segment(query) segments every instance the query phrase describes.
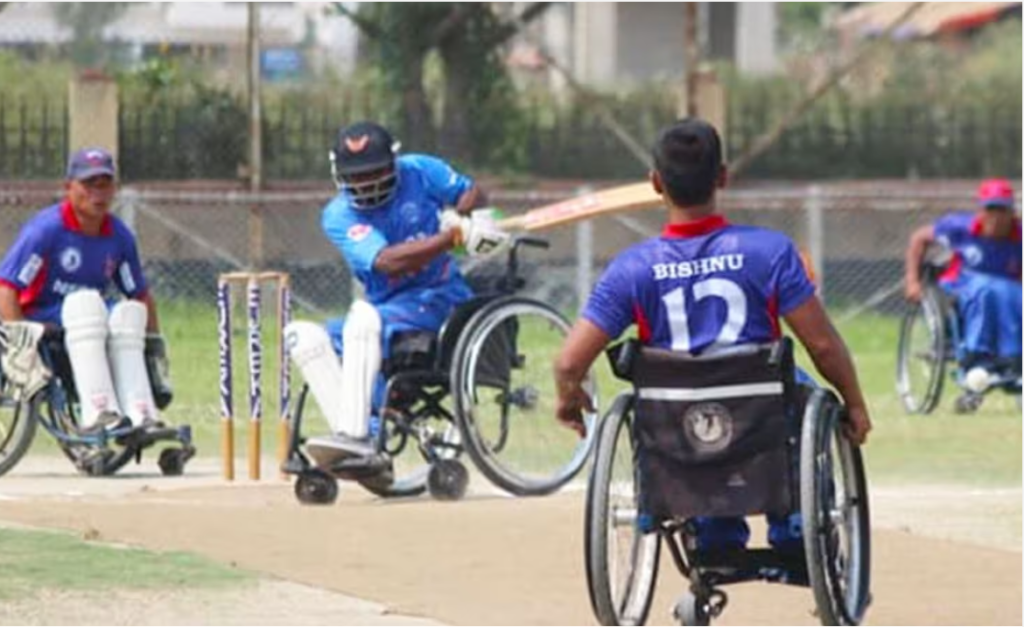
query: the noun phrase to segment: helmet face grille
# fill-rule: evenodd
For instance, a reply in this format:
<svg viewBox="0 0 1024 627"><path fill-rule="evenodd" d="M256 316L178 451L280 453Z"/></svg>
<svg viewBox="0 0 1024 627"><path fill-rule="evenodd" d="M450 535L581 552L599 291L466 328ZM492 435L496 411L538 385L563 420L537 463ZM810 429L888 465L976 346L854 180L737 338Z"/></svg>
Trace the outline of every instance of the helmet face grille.
<svg viewBox="0 0 1024 627"><path fill-rule="evenodd" d="M332 175L338 190L348 195L356 209L365 210L374 209L388 202L394 194L397 184L397 175L394 167L383 168L375 173L368 173L357 175L348 175L338 172L334 162L332 159Z"/></svg>

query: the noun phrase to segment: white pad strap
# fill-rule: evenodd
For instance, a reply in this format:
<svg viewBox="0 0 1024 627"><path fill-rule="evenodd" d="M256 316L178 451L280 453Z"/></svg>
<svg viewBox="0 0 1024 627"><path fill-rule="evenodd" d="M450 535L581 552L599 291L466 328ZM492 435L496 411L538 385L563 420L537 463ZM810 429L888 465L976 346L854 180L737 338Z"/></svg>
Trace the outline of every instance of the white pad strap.
<svg viewBox="0 0 1024 627"><path fill-rule="evenodd" d="M321 325L306 321L293 321L286 326L284 331L289 355L300 371L318 405L325 416L333 432L342 431L344 400L342 396L342 367L333 349L331 341L326 331Z"/></svg>
<svg viewBox="0 0 1024 627"><path fill-rule="evenodd" d="M62 320L65 331L65 343L80 401L82 427L91 427L102 412L121 413L107 360L106 344L108 328L107 323L107 308L99 292L92 290L78 290L65 297L62 306Z"/></svg>
<svg viewBox="0 0 1024 627"><path fill-rule="evenodd" d="M120 405L136 427L146 419L157 420L157 413L144 356L146 329L148 313L145 305L139 301L130 300L117 303L110 312L109 321L109 356L115 387Z"/></svg>
<svg viewBox="0 0 1024 627"><path fill-rule="evenodd" d="M355 438L365 438L368 434L368 426L372 402L373 388L381 366L381 340L382 322L378 311L370 304L360 299L353 303L346 318L343 334L344 351L342 369L342 394L345 401L345 420L340 431Z"/></svg>

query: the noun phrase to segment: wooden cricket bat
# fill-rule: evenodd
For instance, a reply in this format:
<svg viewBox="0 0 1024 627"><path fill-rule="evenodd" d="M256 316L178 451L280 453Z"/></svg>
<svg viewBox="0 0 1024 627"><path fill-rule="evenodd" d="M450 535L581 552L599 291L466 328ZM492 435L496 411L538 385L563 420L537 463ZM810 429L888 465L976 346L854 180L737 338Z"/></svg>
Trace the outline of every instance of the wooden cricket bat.
<svg viewBox="0 0 1024 627"><path fill-rule="evenodd" d="M654 190L649 180L644 182L615 187L584 194L564 201L534 208L521 215L499 221L498 226L505 230L514 230L537 231L596 217L605 214L659 207L663 205L662 198Z"/></svg>

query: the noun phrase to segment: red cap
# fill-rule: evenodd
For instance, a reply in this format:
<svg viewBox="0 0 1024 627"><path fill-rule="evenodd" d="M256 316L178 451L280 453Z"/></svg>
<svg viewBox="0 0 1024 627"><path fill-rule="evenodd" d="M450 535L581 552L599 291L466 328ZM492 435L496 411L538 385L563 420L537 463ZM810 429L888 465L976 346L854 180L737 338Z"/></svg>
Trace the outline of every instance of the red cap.
<svg viewBox="0 0 1024 627"><path fill-rule="evenodd" d="M1014 191L1008 179L994 178L983 181L979 186L977 192L977 200L980 205L987 207L992 206L1012 208L1014 205Z"/></svg>

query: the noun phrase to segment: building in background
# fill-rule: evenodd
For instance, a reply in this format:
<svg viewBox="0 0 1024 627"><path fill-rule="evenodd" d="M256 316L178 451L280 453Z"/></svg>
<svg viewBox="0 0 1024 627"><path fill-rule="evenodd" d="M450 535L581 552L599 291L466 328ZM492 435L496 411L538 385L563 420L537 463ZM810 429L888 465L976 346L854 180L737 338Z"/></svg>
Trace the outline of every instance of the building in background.
<svg viewBox="0 0 1024 627"><path fill-rule="evenodd" d="M120 49L120 57L129 61L139 61L158 54L193 57L226 78L245 76L248 13L246 3L209 2L203 3L127 3L109 24L99 26L97 36L105 42ZM307 72L331 67L343 72L351 71L355 64L356 30L348 20L326 10L330 4L325 2L260 3L261 40L264 50L264 73L267 78L298 78ZM56 19L53 5L44 3L11 3L4 11L0 20L0 48L14 49L27 56L38 56L45 51L67 46L73 38L73 30Z"/></svg>
<svg viewBox="0 0 1024 627"><path fill-rule="evenodd" d="M597 87L624 86L658 78L677 79L684 74L684 3L555 3L518 39L509 56L510 63L521 70L546 73L551 86L559 88L563 80L545 68L537 49L540 45L581 82ZM245 76L247 12L245 3L208 2L198 3L129 3L110 23L99 27L98 37L123 51L119 54L130 62L161 54L193 56L227 79ZM264 73L268 79L291 78L326 70L348 75L355 67L359 33L348 19L333 12L328 2L285 2L260 4ZM777 70L775 3L705 3L698 3L698 30L703 58L733 62L740 71L765 73ZM55 18L53 5L41 3L10 3L0 19L0 48L15 49L29 57L42 51L68 45L73 31ZM496 3L497 10L512 14L529 3Z"/></svg>

